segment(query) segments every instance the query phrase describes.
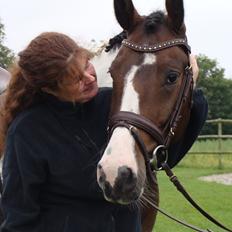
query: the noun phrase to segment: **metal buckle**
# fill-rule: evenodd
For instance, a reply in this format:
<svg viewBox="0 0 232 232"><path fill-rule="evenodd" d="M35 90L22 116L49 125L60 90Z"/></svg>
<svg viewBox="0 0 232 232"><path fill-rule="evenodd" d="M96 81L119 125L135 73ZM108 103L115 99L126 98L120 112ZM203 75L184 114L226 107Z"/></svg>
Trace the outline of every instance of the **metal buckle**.
<svg viewBox="0 0 232 232"><path fill-rule="evenodd" d="M168 157L168 152L167 148L163 145L158 145L160 146L157 146L154 150L152 154L152 159L150 160L150 164L152 168L153 171L157 171L162 170L162 167L159 165L164 162L165 163L167 163Z"/></svg>

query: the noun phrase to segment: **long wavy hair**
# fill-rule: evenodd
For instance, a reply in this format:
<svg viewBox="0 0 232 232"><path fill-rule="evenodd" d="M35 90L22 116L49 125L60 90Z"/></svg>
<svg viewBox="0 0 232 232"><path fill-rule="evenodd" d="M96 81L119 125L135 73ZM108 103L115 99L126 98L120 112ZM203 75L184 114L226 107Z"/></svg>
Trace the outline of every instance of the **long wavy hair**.
<svg viewBox="0 0 232 232"><path fill-rule="evenodd" d="M42 89L45 88L55 91L62 87L62 83L68 80L72 81L79 77L80 79L83 75L84 69L82 60L91 58L91 53L85 49L77 45L77 43L65 34L54 32L47 32L41 34L31 41L25 50L21 51L18 55L18 60L10 70L11 74L11 80L8 86L3 107L1 110L0 125L0 154L3 154L7 131L11 123L18 114L35 104Z"/></svg>

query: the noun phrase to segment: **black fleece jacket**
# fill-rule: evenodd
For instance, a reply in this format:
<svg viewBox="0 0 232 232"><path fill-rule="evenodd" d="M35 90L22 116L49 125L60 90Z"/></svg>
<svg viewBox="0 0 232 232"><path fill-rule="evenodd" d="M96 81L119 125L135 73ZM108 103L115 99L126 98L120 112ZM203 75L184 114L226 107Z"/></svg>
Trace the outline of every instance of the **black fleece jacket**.
<svg viewBox="0 0 232 232"><path fill-rule="evenodd" d="M6 148L3 165L3 184L2 207L5 219L0 228L0 232L126 232L130 231L137 232L141 231L140 213L138 208L118 205L109 203L104 200L101 191L96 182L96 165L101 156L101 151L107 141L107 126L111 95L111 89L105 88L100 90L97 96L90 102L83 104L74 104L66 102L60 102L57 98L44 93L41 103L22 113L13 121L8 131ZM175 165L184 155L191 146L205 121L207 104L200 91L194 97L195 104L187 132L189 138L185 137L180 143L172 147L169 161L171 166Z"/></svg>
<svg viewBox="0 0 232 232"><path fill-rule="evenodd" d="M12 123L8 131L6 148L3 165L3 182L2 207L5 218L0 230L2 232L117 232L140 231L140 219L139 208L122 206L106 202L96 181L96 165L100 158L101 150L107 139L107 124L111 93L111 89L102 89L93 100L85 104L74 104L67 102L61 102L51 95L43 94L44 101L19 115Z"/></svg>

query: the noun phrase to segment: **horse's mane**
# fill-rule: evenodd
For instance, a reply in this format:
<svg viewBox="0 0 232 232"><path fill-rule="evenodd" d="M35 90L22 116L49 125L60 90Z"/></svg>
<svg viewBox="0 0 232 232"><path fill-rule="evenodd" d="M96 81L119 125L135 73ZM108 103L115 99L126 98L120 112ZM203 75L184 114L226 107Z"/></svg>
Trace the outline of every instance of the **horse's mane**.
<svg viewBox="0 0 232 232"><path fill-rule="evenodd" d="M116 50L120 48L122 41L122 40L127 38L127 34L126 31L122 31L122 32L110 39L107 46L106 45L105 51L108 52L112 50Z"/></svg>
<svg viewBox="0 0 232 232"><path fill-rule="evenodd" d="M94 64L96 71L98 79L98 83L100 87L107 86L112 86L112 79L109 73L108 72L110 66L112 62L115 58L121 45L122 40L126 38L127 36L126 32L124 31L123 31L109 40L109 42L104 44L94 53L95 55L92 60L93 65Z"/></svg>
<svg viewBox="0 0 232 232"><path fill-rule="evenodd" d="M112 86L112 79L108 71L110 66L111 66L112 61L114 60L118 52L118 50L113 50L110 52L106 53L103 49L102 52L93 57L93 58L91 61L93 64L95 68L97 75L98 81L98 85L101 87L109 86L108 87Z"/></svg>

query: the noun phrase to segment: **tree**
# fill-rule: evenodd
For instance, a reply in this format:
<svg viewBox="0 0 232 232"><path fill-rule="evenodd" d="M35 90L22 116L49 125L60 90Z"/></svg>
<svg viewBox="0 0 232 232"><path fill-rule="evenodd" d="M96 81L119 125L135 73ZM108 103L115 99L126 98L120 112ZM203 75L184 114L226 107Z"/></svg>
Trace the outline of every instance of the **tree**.
<svg viewBox="0 0 232 232"><path fill-rule="evenodd" d="M232 119L232 80L224 78L224 69L219 67L217 61L209 58L203 54L198 57L198 63L200 71L199 74L199 78L198 87L202 88L203 92L207 99L209 107L208 115L208 119L214 119L219 118L228 119ZM216 133L215 128L216 127L205 124L207 125L203 128L203 133ZM223 131L227 133L232 133L232 128L228 125L224 125Z"/></svg>
<svg viewBox="0 0 232 232"><path fill-rule="evenodd" d="M1 22L0 20L0 65L2 68L6 68L10 66L9 65L13 62L14 57L14 53L7 47L3 45L3 44L5 37L4 26Z"/></svg>

